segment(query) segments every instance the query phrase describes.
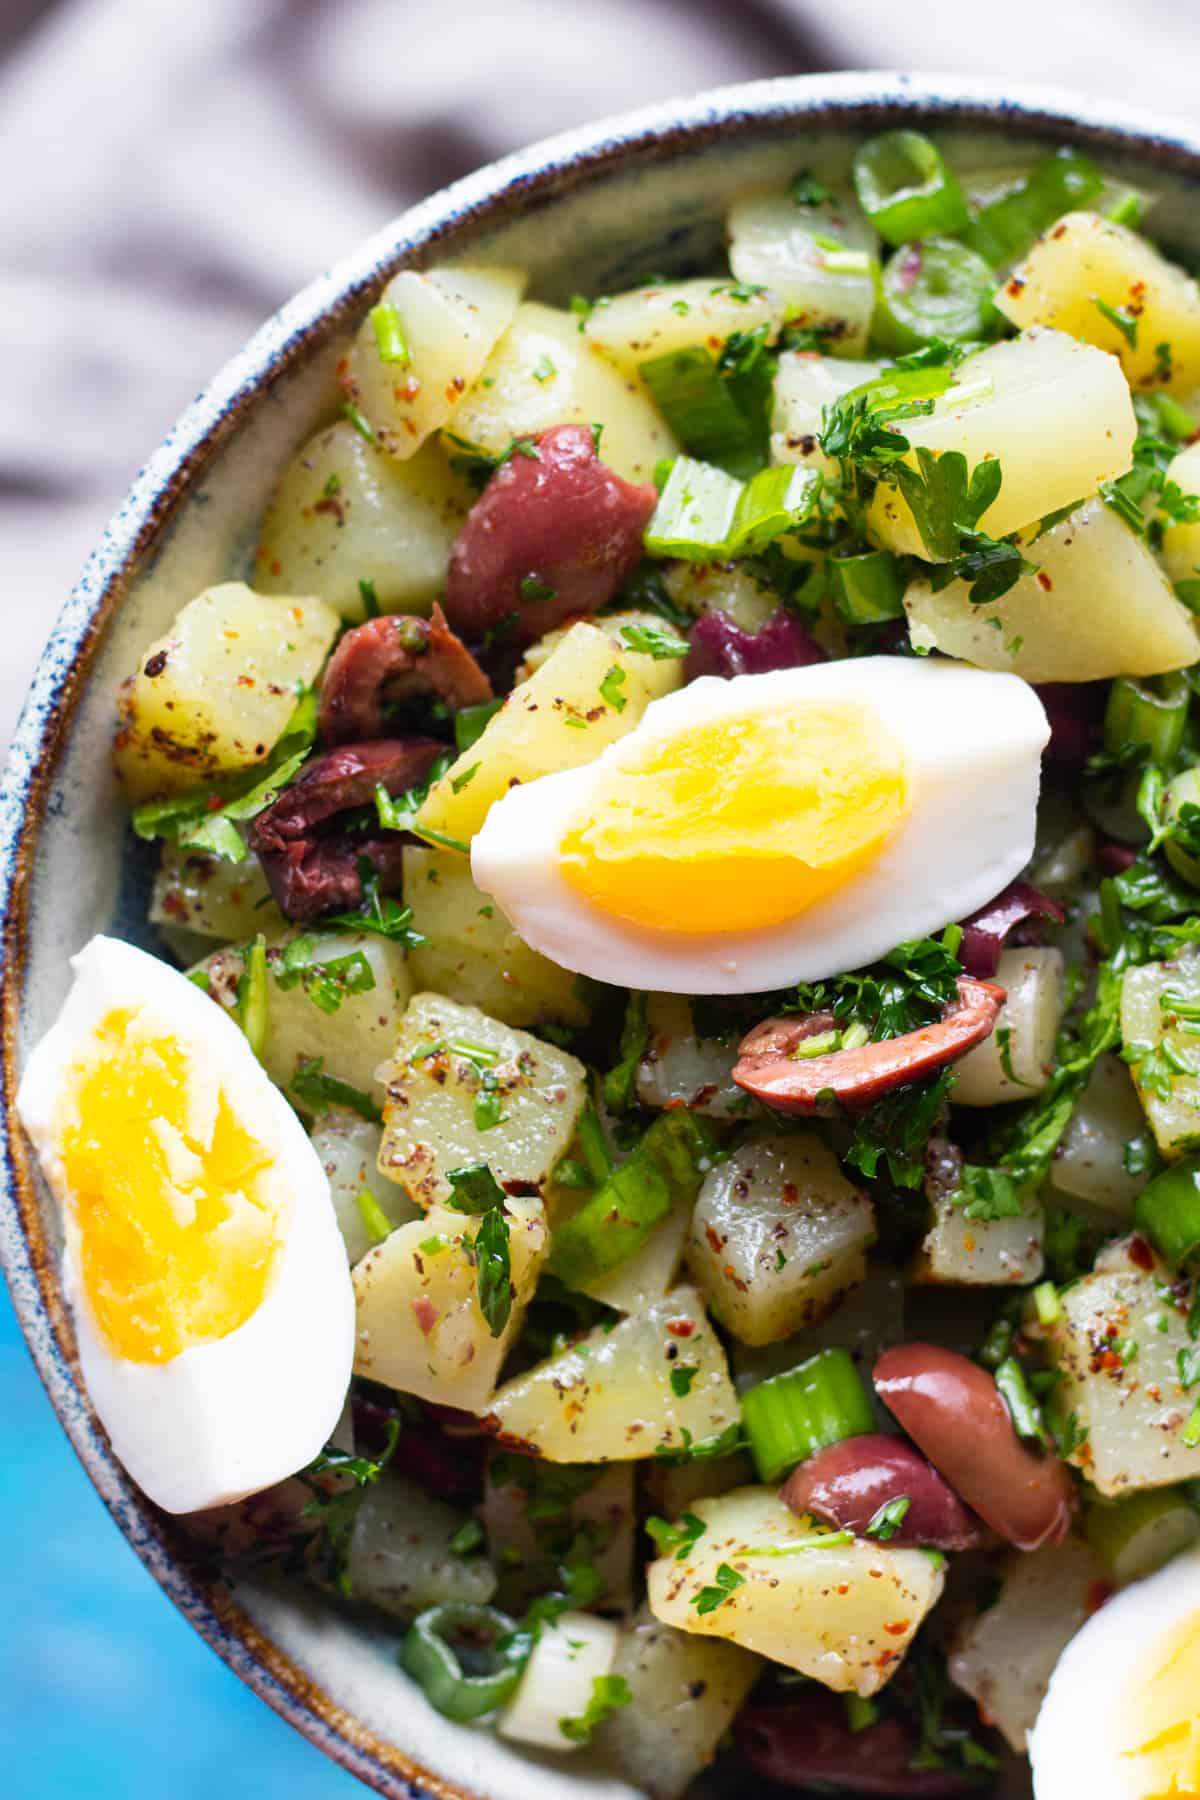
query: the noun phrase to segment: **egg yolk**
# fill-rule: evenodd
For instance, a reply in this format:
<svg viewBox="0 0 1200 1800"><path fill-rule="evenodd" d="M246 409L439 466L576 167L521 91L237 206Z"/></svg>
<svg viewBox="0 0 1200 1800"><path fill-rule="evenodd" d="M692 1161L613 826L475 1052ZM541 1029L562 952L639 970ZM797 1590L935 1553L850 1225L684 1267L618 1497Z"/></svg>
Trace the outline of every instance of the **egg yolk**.
<svg viewBox="0 0 1200 1800"><path fill-rule="evenodd" d="M572 821L560 844L559 862L565 881L603 911L633 924L678 934L746 931L781 924L836 892L873 860L908 809L907 778L903 750L869 706L833 702L716 720L627 751L617 767L599 770L584 812Z"/></svg>
<svg viewBox="0 0 1200 1800"><path fill-rule="evenodd" d="M1200 1800L1200 1610L1164 1634L1155 1647L1148 1671L1124 1696L1118 1736L1121 1767L1132 1800Z"/></svg>
<svg viewBox="0 0 1200 1800"><path fill-rule="evenodd" d="M87 1050L68 1071L60 1110L62 1161L82 1282L92 1318L112 1353L126 1361L161 1364L190 1347L218 1340L247 1321L264 1299L279 1246L279 1219L263 1178L273 1161L267 1148L244 1127L223 1090L220 1075L178 1039L145 1025L133 1009L111 1011L99 1025Z"/></svg>

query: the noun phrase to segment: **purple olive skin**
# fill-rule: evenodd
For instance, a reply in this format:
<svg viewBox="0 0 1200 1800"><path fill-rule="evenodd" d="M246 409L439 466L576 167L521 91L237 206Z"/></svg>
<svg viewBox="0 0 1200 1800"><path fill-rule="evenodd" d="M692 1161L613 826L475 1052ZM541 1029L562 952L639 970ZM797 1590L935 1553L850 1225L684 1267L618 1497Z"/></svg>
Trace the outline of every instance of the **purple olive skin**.
<svg viewBox="0 0 1200 1800"><path fill-rule="evenodd" d="M976 1549L986 1540L983 1525L924 1456L903 1440L880 1433L846 1438L817 1452L791 1474L780 1495L794 1513L812 1515L861 1536L881 1507L902 1497L910 1502L897 1529L886 1540L893 1547L927 1546L949 1552Z"/></svg>
<svg viewBox="0 0 1200 1800"><path fill-rule="evenodd" d="M878 1396L927 1458L968 1505L1001 1537L1026 1551L1061 1542L1070 1528L1076 1492L1067 1466L1053 1453L1037 1454L1019 1441L1007 1408L990 1373L956 1352L926 1343L908 1343L886 1351L875 1365L873 1377Z"/></svg>
<svg viewBox="0 0 1200 1800"><path fill-rule="evenodd" d="M911 1765L920 1742L915 1727L894 1716L855 1732L850 1728L840 1696L818 1688L781 1703L761 1702L744 1708L733 1726L737 1749L758 1775L781 1785L809 1790L816 1782L830 1782L865 1796L950 1796L980 1791L974 1770L942 1768L915 1771Z"/></svg>

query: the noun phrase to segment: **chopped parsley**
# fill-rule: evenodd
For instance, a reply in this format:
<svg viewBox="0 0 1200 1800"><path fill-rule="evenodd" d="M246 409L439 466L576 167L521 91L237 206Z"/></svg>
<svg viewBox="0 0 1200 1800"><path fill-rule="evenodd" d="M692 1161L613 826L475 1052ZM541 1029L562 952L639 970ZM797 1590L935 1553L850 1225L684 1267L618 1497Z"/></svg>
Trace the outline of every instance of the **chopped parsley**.
<svg viewBox="0 0 1200 1800"><path fill-rule="evenodd" d="M1136 349L1138 338L1138 317L1129 307L1115 307L1098 296L1092 296L1092 303L1103 317L1118 330L1131 349Z"/></svg>
<svg viewBox="0 0 1200 1800"><path fill-rule="evenodd" d="M676 1364L670 1371L670 1385L674 1395L681 1398L689 1395L695 1378L699 1371L699 1365Z"/></svg>
<svg viewBox="0 0 1200 1800"><path fill-rule="evenodd" d="M695 1608L697 1615L704 1616L720 1608L739 1587L745 1583L745 1577L737 1572L730 1564L723 1562L715 1570L714 1585L706 1585L693 1595L689 1603Z"/></svg>
<svg viewBox="0 0 1200 1800"><path fill-rule="evenodd" d="M303 1058L287 1087L289 1092L309 1113L320 1113L332 1106L344 1107L373 1123L383 1124L383 1113L373 1098L336 1077L324 1074L324 1058Z"/></svg>
<svg viewBox="0 0 1200 1800"><path fill-rule="evenodd" d="M609 668L599 686L599 691L602 698L619 713L623 713L628 703L628 696L622 691L627 680L627 670L615 664Z"/></svg>
<svg viewBox="0 0 1200 1800"><path fill-rule="evenodd" d="M676 1525L657 1515L650 1515L645 1522L645 1529L654 1542L660 1556L673 1556L675 1561L686 1561L694 1546L707 1530L706 1523L693 1512L685 1511Z"/></svg>
<svg viewBox="0 0 1200 1800"><path fill-rule="evenodd" d="M581 1745L590 1741L592 1731L620 1708L631 1703L633 1694L625 1678L619 1675L607 1674L593 1678L591 1694L583 1714L577 1717L565 1717L559 1720L559 1729L570 1742Z"/></svg>

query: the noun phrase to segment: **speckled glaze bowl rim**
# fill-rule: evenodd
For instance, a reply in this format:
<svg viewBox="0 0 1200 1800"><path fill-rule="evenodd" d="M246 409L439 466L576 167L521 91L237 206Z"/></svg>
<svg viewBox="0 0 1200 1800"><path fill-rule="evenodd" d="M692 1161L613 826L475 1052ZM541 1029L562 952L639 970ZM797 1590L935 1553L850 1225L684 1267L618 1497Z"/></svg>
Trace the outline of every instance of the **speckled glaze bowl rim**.
<svg viewBox="0 0 1200 1800"><path fill-rule="evenodd" d="M250 1624L218 1580L186 1555L176 1532L128 1482L92 1413L72 1367L70 1329L14 1113L18 1008L31 880L55 770L99 645L139 562L169 528L183 498L278 381L316 350L335 324L353 314L396 266L427 251L449 232L542 210L579 186L623 168L679 160L727 136L770 137L792 122L851 130L907 121L1004 130L1109 152L1134 152L1151 167L1200 180L1200 132L1128 107L1058 90L1004 86L983 79L878 73L783 78L723 88L585 126L493 163L409 210L301 292L260 329L189 408L141 471L63 609L34 675L0 787L0 983L3 1019L0 1113L0 1256L19 1321L50 1400L93 1484L137 1554L175 1604L236 1674L322 1751L391 1800L465 1800L465 1794L361 1726Z"/></svg>

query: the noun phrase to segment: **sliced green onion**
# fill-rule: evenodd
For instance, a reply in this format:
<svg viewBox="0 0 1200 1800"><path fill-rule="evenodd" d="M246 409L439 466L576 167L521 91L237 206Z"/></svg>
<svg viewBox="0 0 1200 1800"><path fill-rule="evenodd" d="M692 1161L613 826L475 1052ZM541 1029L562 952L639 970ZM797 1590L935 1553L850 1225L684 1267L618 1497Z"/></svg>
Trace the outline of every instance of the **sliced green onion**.
<svg viewBox="0 0 1200 1800"><path fill-rule="evenodd" d="M1116 1581L1123 1584L1151 1573L1200 1538L1200 1517L1178 1487L1139 1491L1110 1504L1097 1500L1085 1507L1083 1521L1085 1535Z"/></svg>
<svg viewBox="0 0 1200 1800"><path fill-rule="evenodd" d="M436 1710L457 1723L469 1722L497 1709L509 1698L519 1682L523 1662L518 1647L505 1647L518 1631L514 1620L493 1607L449 1602L419 1613L405 1638L399 1654L400 1665L419 1686Z"/></svg>
<svg viewBox="0 0 1200 1800"><path fill-rule="evenodd" d="M1046 1443L1046 1433L1039 1406L1029 1389L1023 1368L1015 1358L1010 1356L1004 1359L994 1371L995 1383L1008 1408L1015 1431L1020 1438L1037 1443Z"/></svg>
<svg viewBox="0 0 1200 1800"><path fill-rule="evenodd" d="M677 440L689 454L719 464L744 453L752 447L753 430L746 416L740 411L709 350L694 346L640 362L639 371Z"/></svg>
<svg viewBox="0 0 1200 1800"><path fill-rule="evenodd" d="M1017 190L983 208L962 234L966 242L996 268L1011 263L1027 251L1036 237L1066 212L1087 207L1102 191L1103 178L1091 159L1079 151L1064 148L1039 160Z"/></svg>
<svg viewBox="0 0 1200 1800"><path fill-rule="evenodd" d="M1047 1328L1056 1322L1060 1314L1060 1305L1058 1291L1053 1281L1048 1280L1038 1284L1033 1290L1032 1297L1038 1322Z"/></svg>
<svg viewBox="0 0 1200 1800"><path fill-rule="evenodd" d="M716 466L681 456L674 461L645 534L646 549L653 555L698 561L721 560L757 552L782 533L803 523L812 511L820 486L820 473L804 465L781 465L762 470L745 484Z"/></svg>
<svg viewBox="0 0 1200 1800"><path fill-rule="evenodd" d="M1131 744L1146 745L1152 763L1168 765L1177 755L1182 743L1190 693L1186 678L1180 673L1140 678L1119 677L1111 683L1104 721L1104 747L1110 752L1116 752Z"/></svg>
<svg viewBox="0 0 1200 1800"><path fill-rule="evenodd" d="M934 143L921 133L901 128L872 138L860 147L853 160L853 179L859 203L877 232L889 244L896 245L938 234L953 234L965 228L970 218L960 186Z"/></svg>
<svg viewBox="0 0 1200 1800"><path fill-rule="evenodd" d="M498 698L461 709L454 717L454 727L456 748L461 753L471 748L477 742L490 720L503 704L503 698Z"/></svg>
<svg viewBox="0 0 1200 1800"><path fill-rule="evenodd" d="M373 1244L381 1243L390 1236L393 1228L379 1201L370 1189L364 1186L356 1195L356 1206L365 1229Z"/></svg>
<svg viewBox="0 0 1200 1800"><path fill-rule="evenodd" d="M1172 829L1180 824L1185 807L1200 807L1200 766L1184 770L1171 779L1165 798L1165 820ZM1169 832L1163 847L1167 860L1176 873L1193 886L1200 886L1200 859L1193 855Z"/></svg>
<svg viewBox="0 0 1200 1800"><path fill-rule="evenodd" d="M834 1029L830 1029L803 1039L789 1054L790 1060L807 1060L830 1053L841 1048L841 1033Z"/></svg>
<svg viewBox="0 0 1200 1800"><path fill-rule="evenodd" d="M903 597L906 585L898 558L886 551L878 550L849 556L831 557L828 562L833 578L833 599L838 613L850 625L863 625L904 616Z"/></svg>
<svg viewBox="0 0 1200 1800"><path fill-rule="evenodd" d="M677 1206L694 1201L718 1144L707 1120L683 1108L664 1113L652 1124L624 1164L613 1170L579 1210L554 1231L549 1270L569 1287L576 1287L616 1268L641 1248L655 1227Z"/></svg>
<svg viewBox="0 0 1200 1800"><path fill-rule="evenodd" d="M674 460L645 533L645 545L651 555L701 561L720 559L731 531L743 487L736 478L711 465L682 455Z"/></svg>
<svg viewBox="0 0 1200 1800"><path fill-rule="evenodd" d="M1192 1155L1172 1164L1153 1177L1136 1199L1134 1207L1134 1224L1137 1231L1148 1237L1163 1258L1172 1265L1182 1264L1200 1248L1200 1155Z"/></svg>
<svg viewBox="0 0 1200 1800"><path fill-rule="evenodd" d="M873 262L870 252L839 247L824 254L822 267L830 273L863 275L870 274Z"/></svg>
<svg viewBox="0 0 1200 1800"><path fill-rule="evenodd" d="M392 303L382 302L372 308L368 315L373 330L380 359L385 363L407 366L411 363L411 353L398 309Z"/></svg>
<svg viewBox="0 0 1200 1800"><path fill-rule="evenodd" d="M872 1698L854 1693L843 1694L843 1703L847 1725L852 1732L856 1733L868 1728L878 1721L878 1709L875 1702Z"/></svg>
<svg viewBox="0 0 1200 1800"><path fill-rule="evenodd" d="M1193 437L1197 430L1198 424L1196 417L1183 406L1171 395L1159 392L1153 396L1153 403L1163 429L1174 439L1183 442Z"/></svg>
<svg viewBox="0 0 1200 1800"><path fill-rule="evenodd" d="M794 1369L755 1385L744 1394L742 1402L744 1422L757 1472L763 1482L773 1482L820 1449L848 1437L872 1432L875 1428L871 1405L853 1360L844 1348L830 1348L817 1353Z"/></svg>
<svg viewBox="0 0 1200 1800"><path fill-rule="evenodd" d="M995 274L981 256L962 243L946 238L932 238L897 249L884 268L872 328L873 339L883 348L894 353L912 352L937 337L949 342L966 342L987 336L992 328Z"/></svg>
<svg viewBox="0 0 1200 1800"><path fill-rule="evenodd" d="M606 1179L612 1169L614 1158L598 1114L594 1105L589 1102L580 1118L576 1132L577 1140L592 1181L597 1186Z"/></svg>
<svg viewBox="0 0 1200 1800"><path fill-rule="evenodd" d="M1109 222L1115 223L1131 229L1137 229L1143 212L1143 197L1137 190L1129 188L1120 193L1107 210L1105 216Z"/></svg>
<svg viewBox="0 0 1200 1800"><path fill-rule="evenodd" d="M268 997L266 945L265 936L260 933L244 953L244 969L237 985L237 1016L246 1039L256 1058L261 1060L266 1041L268 1018Z"/></svg>

